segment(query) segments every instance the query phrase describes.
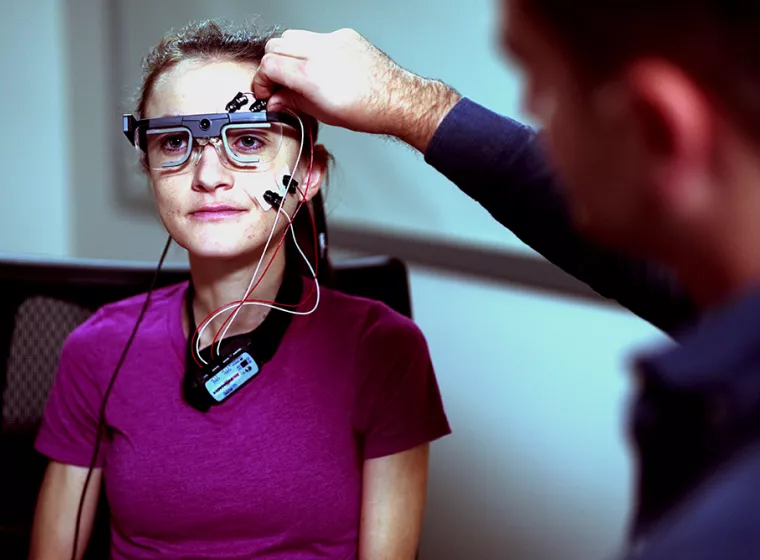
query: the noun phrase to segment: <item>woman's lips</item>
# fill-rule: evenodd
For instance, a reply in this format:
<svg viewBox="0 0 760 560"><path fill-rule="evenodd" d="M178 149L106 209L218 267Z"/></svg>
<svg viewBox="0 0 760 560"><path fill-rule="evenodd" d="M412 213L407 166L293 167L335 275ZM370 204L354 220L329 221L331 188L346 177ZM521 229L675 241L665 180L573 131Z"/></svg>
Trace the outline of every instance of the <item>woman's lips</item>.
<svg viewBox="0 0 760 560"><path fill-rule="evenodd" d="M206 206L191 212L191 218L202 221L222 221L240 216L246 212L246 210L230 206Z"/></svg>

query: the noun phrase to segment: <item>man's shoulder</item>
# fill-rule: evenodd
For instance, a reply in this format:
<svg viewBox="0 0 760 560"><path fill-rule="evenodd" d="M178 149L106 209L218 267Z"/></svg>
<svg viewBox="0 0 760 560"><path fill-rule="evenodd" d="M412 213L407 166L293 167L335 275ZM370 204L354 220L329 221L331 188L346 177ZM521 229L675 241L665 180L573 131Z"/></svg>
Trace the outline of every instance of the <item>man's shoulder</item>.
<svg viewBox="0 0 760 560"><path fill-rule="evenodd" d="M760 437L718 468L649 533L634 543L637 560L655 560L677 558L688 558L696 560L711 560L760 558Z"/></svg>

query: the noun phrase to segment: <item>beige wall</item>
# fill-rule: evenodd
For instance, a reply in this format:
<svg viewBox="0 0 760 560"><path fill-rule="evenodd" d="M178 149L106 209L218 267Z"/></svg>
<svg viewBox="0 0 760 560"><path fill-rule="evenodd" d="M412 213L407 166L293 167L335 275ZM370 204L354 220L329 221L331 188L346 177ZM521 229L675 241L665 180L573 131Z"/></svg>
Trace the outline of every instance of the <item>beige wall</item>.
<svg viewBox="0 0 760 560"><path fill-rule="evenodd" d="M2 6L0 42L0 103L3 107L2 130L0 137L0 162L2 166L2 184L0 192L0 252L25 253L59 256L68 254L72 245L69 226L69 194L70 148L68 132L71 124L68 103L68 59L65 40L66 28L62 17L64 9L59 0L42 0L38 2L5 2Z"/></svg>

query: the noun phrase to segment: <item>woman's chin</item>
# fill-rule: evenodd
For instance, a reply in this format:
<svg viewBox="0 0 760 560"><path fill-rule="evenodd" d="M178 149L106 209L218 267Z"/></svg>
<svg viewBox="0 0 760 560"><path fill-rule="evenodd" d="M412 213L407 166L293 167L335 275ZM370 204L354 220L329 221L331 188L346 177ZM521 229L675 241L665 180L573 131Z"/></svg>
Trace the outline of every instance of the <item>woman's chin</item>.
<svg viewBox="0 0 760 560"><path fill-rule="evenodd" d="M218 244L210 245L205 245L191 244L186 249L192 258L207 260L214 260L227 261L241 259L245 258L249 259L256 255L260 250L255 247L236 245L222 245Z"/></svg>

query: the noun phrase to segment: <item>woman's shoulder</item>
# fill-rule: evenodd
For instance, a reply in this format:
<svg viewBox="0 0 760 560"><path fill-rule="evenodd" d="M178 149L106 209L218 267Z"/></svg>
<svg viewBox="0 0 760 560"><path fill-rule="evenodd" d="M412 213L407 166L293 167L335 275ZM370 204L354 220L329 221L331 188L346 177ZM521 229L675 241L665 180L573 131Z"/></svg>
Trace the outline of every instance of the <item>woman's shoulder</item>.
<svg viewBox="0 0 760 560"><path fill-rule="evenodd" d="M385 342L391 340L411 342L425 345L425 337L416 322L410 317L391 307L387 303L366 297L346 293L333 288L323 289L322 302L322 316L333 325L337 323L349 326L359 336L359 342L370 343L381 340Z"/></svg>
<svg viewBox="0 0 760 560"><path fill-rule="evenodd" d="M89 318L75 328L66 339L64 349L71 350L81 348L89 349L94 345L103 343L114 344L127 339L131 333L141 313L147 298L150 294L150 302L141 321L141 328L149 328L150 324L166 318L167 306L170 306L183 296L187 287L187 282L183 282L156 289L149 293L145 292L106 304L97 309Z"/></svg>

